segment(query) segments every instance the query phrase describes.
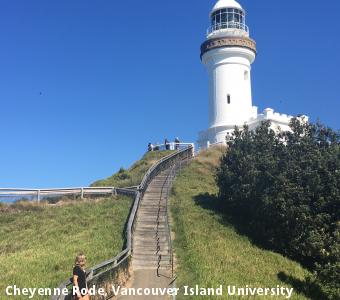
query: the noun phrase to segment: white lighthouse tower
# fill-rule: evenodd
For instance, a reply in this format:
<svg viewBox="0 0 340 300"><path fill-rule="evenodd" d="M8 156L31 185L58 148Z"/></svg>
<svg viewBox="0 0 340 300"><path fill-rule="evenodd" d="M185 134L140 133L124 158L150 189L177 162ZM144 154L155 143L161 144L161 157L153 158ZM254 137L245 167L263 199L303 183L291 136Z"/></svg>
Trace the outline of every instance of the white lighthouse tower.
<svg viewBox="0 0 340 300"><path fill-rule="evenodd" d="M226 136L232 132L235 126L242 126L252 118L257 113L256 109L252 105L251 82L251 65L254 61L256 56L256 42L249 37L249 30L245 22L245 12L241 5L234 0L219 0L210 13L211 25L208 30L207 35L207 40L201 45L201 58L202 62L207 68L209 80L209 128L206 132L201 132L198 141L201 146L207 143L216 143L225 142Z"/></svg>
<svg viewBox="0 0 340 300"><path fill-rule="evenodd" d="M256 57L256 44L254 40L250 38L249 28L246 24L246 16L245 11L237 1L233 0L219 0L210 13L211 24L207 32L207 39L201 46L201 59L207 70L209 83L209 126L207 130L199 133L198 143L200 147L205 147L210 144L221 143L226 143L227 137L231 135L235 126L242 127L246 122L251 129L255 129L263 120L271 120L273 130L289 130L289 123L292 117L287 115L275 113L273 109L267 108L262 114L258 114L257 107L252 105L251 81L251 65L254 61Z"/></svg>

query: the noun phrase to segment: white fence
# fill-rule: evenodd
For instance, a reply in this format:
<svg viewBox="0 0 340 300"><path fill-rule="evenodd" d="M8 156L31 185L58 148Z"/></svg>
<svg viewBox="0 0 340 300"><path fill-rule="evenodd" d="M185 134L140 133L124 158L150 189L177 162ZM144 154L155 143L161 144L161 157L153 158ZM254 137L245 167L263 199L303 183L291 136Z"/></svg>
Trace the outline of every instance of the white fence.
<svg viewBox="0 0 340 300"><path fill-rule="evenodd" d="M43 199L47 199L52 197L69 196L80 196L82 199L86 196L95 196L112 194L113 195L117 194L117 190L126 190L126 191L135 189L136 187L127 188L123 189L112 187L77 187L75 188L68 188L46 189L27 189L5 188L0 188L0 199L13 199L17 200L24 199L35 200L39 202Z"/></svg>
<svg viewBox="0 0 340 300"><path fill-rule="evenodd" d="M174 150L183 150L189 148L187 147L192 147L194 152L195 147L194 143L183 143L179 142L179 143L174 142L170 142L166 144L157 144L159 143L153 144L149 143L149 147L148 152L155 151Z"/></svg>

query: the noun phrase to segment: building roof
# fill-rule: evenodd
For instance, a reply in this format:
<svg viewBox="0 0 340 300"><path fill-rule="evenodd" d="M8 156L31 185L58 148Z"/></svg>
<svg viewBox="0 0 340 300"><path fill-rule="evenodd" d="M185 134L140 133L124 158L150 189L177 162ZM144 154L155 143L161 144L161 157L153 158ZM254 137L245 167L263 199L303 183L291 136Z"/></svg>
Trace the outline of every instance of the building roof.
<svg viewBox="0 0 340 300"><path fill-rule="evenodd" d="M224 8L237 8L241 10L243 10L242 6L237 2L234 0L219 0L215 5L212 11L212 13L217 10Z"/></svg>

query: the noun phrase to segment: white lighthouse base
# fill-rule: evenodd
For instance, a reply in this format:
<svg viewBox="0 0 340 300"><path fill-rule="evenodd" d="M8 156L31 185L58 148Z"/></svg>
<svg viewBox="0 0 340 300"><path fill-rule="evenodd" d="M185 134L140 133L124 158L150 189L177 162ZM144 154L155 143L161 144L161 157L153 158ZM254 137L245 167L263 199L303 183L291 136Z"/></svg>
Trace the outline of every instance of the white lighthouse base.
<svg viewBox="0 0 340 300"><path fill-rule="evenodd" d="M254 130L264 121L270 120L271 124L271 128L276 132L285 131L291 131L289 126L291 119L292 121L293 116L274 112L274 110L270 108L267 108L260 114L255 115L244 124L248 125L250 130ZM199 148L209 148L210 145L219 144L226 144L228 140L232 137L233 132L235 128L235 125L226 125L224 126L215 126L208 129L209 130L199 132L199 137L197 141ZM300 116L301 119L306 122L308 121L308 116ZM242 126L238 126L242 131ZM254 107L255 112L256 111L257 107Z"/></svg>

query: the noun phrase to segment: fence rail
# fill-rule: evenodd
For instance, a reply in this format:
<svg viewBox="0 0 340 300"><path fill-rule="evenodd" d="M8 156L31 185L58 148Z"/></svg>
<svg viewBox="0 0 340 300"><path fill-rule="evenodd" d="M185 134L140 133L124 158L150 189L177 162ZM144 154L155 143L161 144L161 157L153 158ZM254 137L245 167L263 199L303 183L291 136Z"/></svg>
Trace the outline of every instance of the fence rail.
<svg viewBox="0 0 340 300"><path fill-rule="evenodd" d="M193 147L194 149L194 144L192 143L182 143L170 142L166 144L157 144L159 143L154 144L150 144L149 147L148 151L150 152L153 151L157 151L172 150L176 150L176 151L180 150L184 150L189 147Z"/></svg>
<svg viewBox="0 0 340 300"><path fill-rule="evenodd" d="M117 256L87 270L88 275L87 280L89 286L94 284L98 287L103 287L107 292L105 299L108 299L112 297L112 289L109 283L115 285L122 281L122 274L124 274L128 277L131 258L133 252L132 243L132 239L135 228L137 212L143 195L149 184L156 175L162 171L174 165L181 165L183 161L186 161L194 156L194 149L193 144L186 144L182 150L179 150L163 158L150 168L146 174L145 174L141 183L137 189L132 188L116 189L117 194L134 195L135 199L128 218L125 233L125 246L123 251ZM72 284L70 279L63 283L58 287L60 291L66 288L70 289ZM52 300L62 300L71 299L71 296L59 295L51 297Z"/></svg>
<svg viewBox="0 0 340 300"><path fill-rule="evenodd" d="M0 200L3 198L19 200L21 199L30 198L30 200L35 200L39 202L42 200L54 197L68 196L72 195L74 196L78 196L82 199L86 196L110 195L114 195L118 193L128 195L134 195L136 190L139 186L134 186L132 187L121 188L111 187L85 187L65 188L43 189L36 189L0 188Z"/></svg>
<svg viewBox="0 0 340 300"><path fill-rule="evenodd" d="M112 187L78 187L74 188L69 188L47 189L28 189L6 188L0 188L0 198L12 198L18 200L25 198L30 198L30 200L35 200L39 202L45 198L55 197L66 196L74 195L75 196L79 195L82 199L86 195L97 195L116 194L118 188Z"/></svg>

